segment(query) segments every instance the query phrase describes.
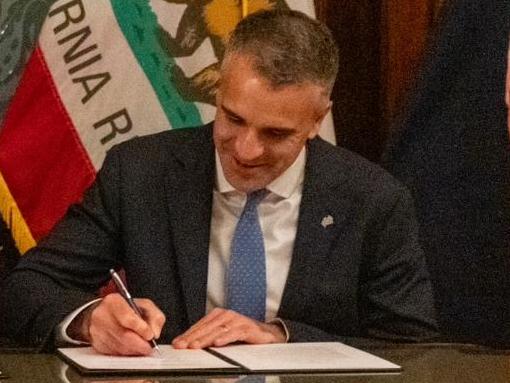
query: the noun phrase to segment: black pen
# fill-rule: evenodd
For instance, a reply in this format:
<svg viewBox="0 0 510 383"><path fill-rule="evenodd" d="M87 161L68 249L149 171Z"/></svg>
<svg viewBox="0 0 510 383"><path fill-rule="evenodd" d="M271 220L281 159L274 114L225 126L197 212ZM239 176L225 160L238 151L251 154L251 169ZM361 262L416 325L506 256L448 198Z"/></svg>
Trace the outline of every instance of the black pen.
<svg viewBox="0 0 510 383"><path fill-rule="evenodd" d="M122 297L126 300L129 305L135 312L139 317L144 318L141 311L134 301L131 295L127 289L119 275L112 269L110 269L110 273L114 282ZM161 351L156 342L154 338L150 342L153 348L157 350L157 351L161 356Z"/></svg>

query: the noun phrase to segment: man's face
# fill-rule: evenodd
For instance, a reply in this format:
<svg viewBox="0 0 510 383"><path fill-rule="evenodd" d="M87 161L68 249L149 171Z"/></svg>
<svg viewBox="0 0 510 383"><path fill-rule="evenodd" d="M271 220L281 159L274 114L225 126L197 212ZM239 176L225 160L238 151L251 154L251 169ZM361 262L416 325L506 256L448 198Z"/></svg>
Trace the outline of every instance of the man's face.
<svg viewBox="0 0 510 383"><path fill-rule="evenodd" d="M330 108L330 101L320 86L309 84L293 85L274 89L269 82L252 70L249 58L241 55L233 55L224 65L216 102L217 109L214 127L214 140L226 178L233 187L242 192L249 192L263 188L284 172L292 164L307 141L317 135L321 123Z"/></svg>

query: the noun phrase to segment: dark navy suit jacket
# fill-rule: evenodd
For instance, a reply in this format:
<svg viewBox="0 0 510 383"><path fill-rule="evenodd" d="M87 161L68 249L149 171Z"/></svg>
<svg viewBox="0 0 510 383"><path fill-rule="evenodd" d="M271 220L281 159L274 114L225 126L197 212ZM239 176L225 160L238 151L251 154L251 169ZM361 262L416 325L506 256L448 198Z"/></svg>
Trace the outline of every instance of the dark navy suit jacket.
<svg viewBox="0 0 510 383"><path fill-rule="evenodd" d="M108 270L113 267L124 267L132 296L151 298L162 310L168 318L160 341L168 342L205 315L210 225L215 163L212 126L172 131L135 139L117 146L110 151L94 184L86 193L82 204L73 206L51 234L24 257L3 287L0 311L0 335L15 337L17 341L52 348L52 331L66 314L92 298L99 287L109 279ZM305 176L296 237L289 274L278 313L290 330L290 341L318 341L335 340L348 341L352 338L365 337L415 341L429 339L437 334L432 293L422 253L417 241L417 229L410 197L406 189L379 167L347 151L329 144L318 138L308 142ZM333 216L333 224L325 227L320 222L327 215Z"/></svg>

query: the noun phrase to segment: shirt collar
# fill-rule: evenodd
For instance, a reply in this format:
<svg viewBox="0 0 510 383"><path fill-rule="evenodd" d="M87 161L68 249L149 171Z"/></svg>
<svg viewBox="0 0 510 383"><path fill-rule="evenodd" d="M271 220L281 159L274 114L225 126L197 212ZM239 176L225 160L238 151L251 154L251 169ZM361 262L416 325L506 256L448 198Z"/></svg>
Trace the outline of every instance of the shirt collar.
<svg viewBox="0 0 510 383"><path fill-rule="evenodd" d="M269 191L283 198L289 198L298 187L303 184L306 158L306 150L304 146L303 148L293 163L278 177L265 187L269 190ZM216 183L217 190L223 194L236 191L236 189L226 180L217 149L215 151Z"/></svg>

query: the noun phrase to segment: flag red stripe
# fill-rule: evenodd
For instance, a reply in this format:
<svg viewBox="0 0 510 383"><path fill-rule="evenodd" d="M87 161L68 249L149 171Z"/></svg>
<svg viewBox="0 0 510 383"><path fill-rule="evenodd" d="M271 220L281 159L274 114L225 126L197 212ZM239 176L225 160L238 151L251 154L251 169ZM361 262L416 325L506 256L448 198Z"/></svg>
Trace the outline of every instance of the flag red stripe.
<svg viewBox="0 0 510 383"><path fill-rule="evenodd" d="M18 206L36 241L49 232L58 219L63 216L69 204L79 200L84 189L89 186L95 176L95 171L74 127L57 93L40 48L36 48L27 65L20 84L7 112L0 135L0 168L7 184Z"/></svg>

